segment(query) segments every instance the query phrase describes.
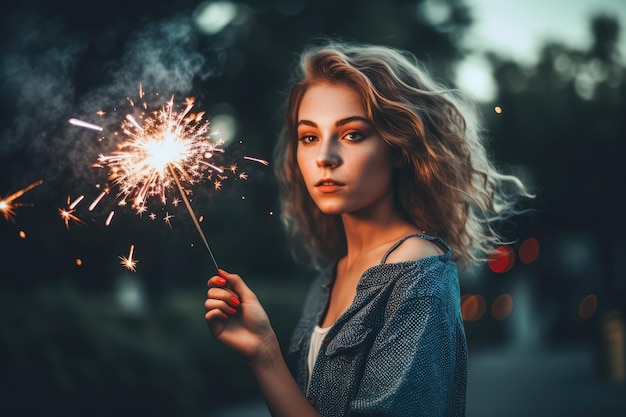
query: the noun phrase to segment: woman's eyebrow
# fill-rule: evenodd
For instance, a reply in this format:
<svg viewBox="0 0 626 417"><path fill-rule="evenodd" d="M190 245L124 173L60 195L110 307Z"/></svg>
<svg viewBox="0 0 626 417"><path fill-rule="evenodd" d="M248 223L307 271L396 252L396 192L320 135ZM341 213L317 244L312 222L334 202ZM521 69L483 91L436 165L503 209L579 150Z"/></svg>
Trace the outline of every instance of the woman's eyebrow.
<svg viewBox="0 0 626 417"><path fill-rule="evenodd" d="M310 126L313 127L317 127L317 124L311 121L307 120L300 120L299 122L298 120L297 126L304 125Z"/></svg>
<svg viewBox="0 0 626 417"><path fill-rule="evenodd" d="M370 124L369 120L361 116L351 116L346 118L339 120L335 123L335 126L338 127L349 123L354 121L358 121ZM304 125L310 126L313 127L317 127L317 124L315 122L308 120L305 119L298 121L297 126Z"/></svg>
<svg viewBox="0 0 626 417"><path fill-rule="evenodd" d="M369 120L361 116L352 116L340 120L335 123L335 126L338 127L349 123L354 121L358 121L370 124Z"/></svg>

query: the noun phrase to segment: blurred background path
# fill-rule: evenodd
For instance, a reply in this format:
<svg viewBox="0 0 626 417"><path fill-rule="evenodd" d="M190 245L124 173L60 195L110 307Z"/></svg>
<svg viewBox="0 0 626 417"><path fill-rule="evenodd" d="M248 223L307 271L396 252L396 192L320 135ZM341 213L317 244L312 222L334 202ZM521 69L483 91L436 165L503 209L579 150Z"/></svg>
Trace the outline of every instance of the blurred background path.
<svg viewBox="0 0 626 417"><path fill-rule="evenodd" d="M626 385L602 380L595 375L593 350L588 345L569 345L551 348L486 348L470 353L467 410L467 417L566 417L596 417L622 417L626 415ZM256 402L236 405L218 410L214 413L214 417L261 417L270 416L263 402Z"/></svg>

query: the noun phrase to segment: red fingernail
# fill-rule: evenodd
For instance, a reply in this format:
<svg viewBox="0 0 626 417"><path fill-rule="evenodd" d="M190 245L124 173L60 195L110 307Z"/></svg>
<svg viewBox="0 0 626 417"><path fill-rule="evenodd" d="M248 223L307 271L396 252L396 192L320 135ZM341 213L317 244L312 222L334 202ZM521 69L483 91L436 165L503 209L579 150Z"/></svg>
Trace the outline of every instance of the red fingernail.
<svg viewBox="0 0 626 417"><path fill-rule="evenodd" d="M231 314L235 314L237 311L236 309L232 307L228 307L228 309Z"/></svg>
<svg viewBox="0 0 626 417"><path fill-rule="evenodd" d="M229 317L229 316L223 313L222 314L222 315L224 319L228 319Z"/></svg>
<svg viewBox="0 0 626 417"><path fill-rule="evenodd" d="M226 271L222 269L218 269L218 274L221 275L228 274L228 272L226 272Z"/></svg>
<svg viewBox="0 0 626 417"><path fill-rule="evenodd" d="M234 297L231 297L230 301L235 305L239 305L240 303L240 302L237 298L233 296Z"/></svg>
<svg viewBox="0 0 626 417"><path fill-rule="evenodd" d="M214 280L218 285L222 285L226 284L226 280L224 278L218 277Z"/></svg>

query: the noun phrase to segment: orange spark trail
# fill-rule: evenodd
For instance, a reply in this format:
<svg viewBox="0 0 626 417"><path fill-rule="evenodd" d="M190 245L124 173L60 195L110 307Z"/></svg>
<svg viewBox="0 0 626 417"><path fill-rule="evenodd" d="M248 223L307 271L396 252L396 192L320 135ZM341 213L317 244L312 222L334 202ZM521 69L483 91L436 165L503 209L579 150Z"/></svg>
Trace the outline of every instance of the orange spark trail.
<svg viewBox="0 0 626 417"><path fill-rule="evenodd" d="M245 159L260 163L266 166L270 165L269 164L269 162L265 160L248 156L244 156L244 160Z"/></svg>
<svg viewBox="0 0 626 417"><path fill-rule="evenodd" d="M129 253L128 257L120 256L118 257L121 261L121 265L122 265L126 268L131 271L136 272L136 265L138 261L133 259L134 246L135 245L131 244Z"/></svg>
<svg viewBox="0 0 626 417"><path fill-rule="evenodd" d="M89 211L92 211L97 205L99 203L106 193L106 191L102 191L99 195L92 203L89 207Z"/></svg>
<svg viewBox="0 0 626 417"><path fill-rule="evenodd" d="M74 125L77 126L86 128L98 131L102 131L104 129L103 128L97 125L93 124L74 118L70 118L68 121L69 123Z"/></svg>
<svg viewBox="0 0 626 417"><path fill-rule="evenodd" d="M39 180L5 197L0 199L0 211L4 216L6 220L14 221L15 215L15 208L22 206L29 206L32 204L20 203L15 203L13 202L30 190L42 184L44 180Z"/></svg>

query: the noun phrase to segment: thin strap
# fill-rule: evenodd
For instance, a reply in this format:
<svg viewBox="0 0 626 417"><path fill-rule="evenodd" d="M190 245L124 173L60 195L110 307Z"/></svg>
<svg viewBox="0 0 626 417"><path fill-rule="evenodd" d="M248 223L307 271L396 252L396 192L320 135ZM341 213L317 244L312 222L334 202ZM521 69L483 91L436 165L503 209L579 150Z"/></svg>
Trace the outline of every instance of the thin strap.
<svg viewBox="0 0 626 417"><path fill-rule="evenodd" d="M388 256L406 240L409 238L413 237L417 237L422 238L427 240L431 240L428 236L421 233L412 233L414 234L410 234L403 237L398 241L386 252L381 261L382 264L386 263Z"/></svg>

